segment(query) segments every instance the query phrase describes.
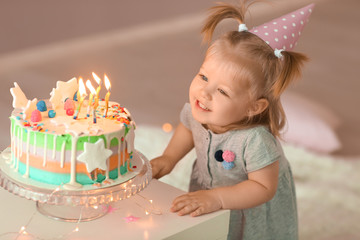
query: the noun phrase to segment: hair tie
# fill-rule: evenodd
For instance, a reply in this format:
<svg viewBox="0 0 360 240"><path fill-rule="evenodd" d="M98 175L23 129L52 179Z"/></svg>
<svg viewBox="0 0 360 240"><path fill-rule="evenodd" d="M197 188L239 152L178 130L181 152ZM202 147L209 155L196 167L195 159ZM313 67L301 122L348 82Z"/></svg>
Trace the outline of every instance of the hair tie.
<svg viewBox="0 0 360 240"><path fill-rule="evenodd" d="M275 48L274 53L276 57L281 58L284 56L280 53L285 50L283 49L279 49Z"/></svg>
<svg viewBox="0 0 360 240"><path fill-rule="evenodd" d="M247 29L246 24L242 23L240 24L239 25L238 31L240 32L244 31L248 31L248 27Z"/></svg>

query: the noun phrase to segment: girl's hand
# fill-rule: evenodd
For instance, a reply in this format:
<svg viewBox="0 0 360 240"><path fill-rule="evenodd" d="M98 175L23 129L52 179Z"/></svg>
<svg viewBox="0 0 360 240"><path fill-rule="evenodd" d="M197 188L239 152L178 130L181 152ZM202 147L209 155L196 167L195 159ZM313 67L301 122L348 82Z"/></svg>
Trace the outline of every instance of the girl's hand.
<svg viewBox="0 0 360 240"><path fill-rule="evenodd" d="M181 122L177 127L172 138L171 139L169 144L165 150L163 155L150 161L151 167L152 165L152 170L153 178L158 179L165 175L170 173L178 161L184 157L194 146L192 134L190 130L185 127Z"/></svg>
<svg viewBox="0 0 360 240"><path fill-rule="evenodd" d="M216 211L221 209L222 205L220 200L214 190L199 190L201 191L192 192L178 197L174 200L171 208L169 209L173 212L177 212L180 216L188 214L193 217Z"/></svg>
<svg viewBox="0 0 360 240"><path fill-rule="evenodd" d="M156 179L158 179L167 174L170 173L173 167L171 163L166 157L162 156L160 156L150 161L150 162L152 169L152 177Z"/></svg>

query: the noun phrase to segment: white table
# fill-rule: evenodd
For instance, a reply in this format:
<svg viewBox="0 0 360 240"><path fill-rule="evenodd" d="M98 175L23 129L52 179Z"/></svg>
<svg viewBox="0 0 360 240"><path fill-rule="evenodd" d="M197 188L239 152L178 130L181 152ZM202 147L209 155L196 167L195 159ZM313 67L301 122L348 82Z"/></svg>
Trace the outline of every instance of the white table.
<svg viewBox="0 0 360 240"><path fill-rule="evenodd" d="M39 238L48 239L63 235L62 239L84 239L88 240L109 239L157 239L225 239L228 231L229 215L229 211L225 210L197 217L183 216L181 217L176 214L169 211L170 206L173 199L184 192L178 189L157 180L152 180L148 186L140 194L140 196L134 196L128 199L112 203L112 211L100 218L89 222L73 223L64 222L51 219L43 215L37 211L35 202L15 195L0 187L0 239L14 239L16 234L1 235L10 232L19 232L22 226L27 226L26 231L34 235ZM153 206L162 213L160 214L146 214L145 209L152 205L148 203L149 199L153 200ZM139 219L130 223L124 218L129 216L139 217ZM80 229L76 232L72 232L76 227Z"/></svg>

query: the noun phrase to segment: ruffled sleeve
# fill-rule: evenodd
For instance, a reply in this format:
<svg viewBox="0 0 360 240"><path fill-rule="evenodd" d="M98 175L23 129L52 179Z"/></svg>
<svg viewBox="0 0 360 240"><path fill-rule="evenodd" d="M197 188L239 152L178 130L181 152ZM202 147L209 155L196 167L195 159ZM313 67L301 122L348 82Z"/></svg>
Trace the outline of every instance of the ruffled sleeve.
<svg viewBox="0 0 360 240"><path fill-rule="evenodd" d="M181 122L186 128L191 129L191 117L192 119L191 107L189 103L185 103L185 104L180 114L180 120Z"/></svg>
<svg viewBox="0 0 360 240"><path fill-rule="evenodd" d="M246 140L246 143L244 151L244 157L245 165L247 172L252 172L258 170L267 166L271 164L280 159L281 155L281 151L279 147L279 143L273 135L264 127L256 127L248 137Z"/></svg>

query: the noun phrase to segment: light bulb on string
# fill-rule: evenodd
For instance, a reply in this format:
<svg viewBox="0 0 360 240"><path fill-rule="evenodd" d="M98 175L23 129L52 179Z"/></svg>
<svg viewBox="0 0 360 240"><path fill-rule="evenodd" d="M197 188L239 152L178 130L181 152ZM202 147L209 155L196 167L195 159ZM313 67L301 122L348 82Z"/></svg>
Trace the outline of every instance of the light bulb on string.
<svg viewBox="0 0 360 240"><path fill-rule="evenodd" d="M29 226L33 221L34 218L38 211L36 209L26 224L22 226L18 232L8 232L2 233L1 232L0 237L13 234L16 234L15 240L19 239L21 236L25 236L25 235L32 238L32 239L45 240L45 239L34 234L28 232L27 230ZM80 213L79 219L76 224L76 226L72 231L65 234L63 234L51 239L67 239L72 233L80 231L79 226L80 223L82 219L82 216L83 206ZM64 184L61 184L52 191L49 195L45 202L48 202L53 195L57 192L61 190L61 186Z"/></svg>

